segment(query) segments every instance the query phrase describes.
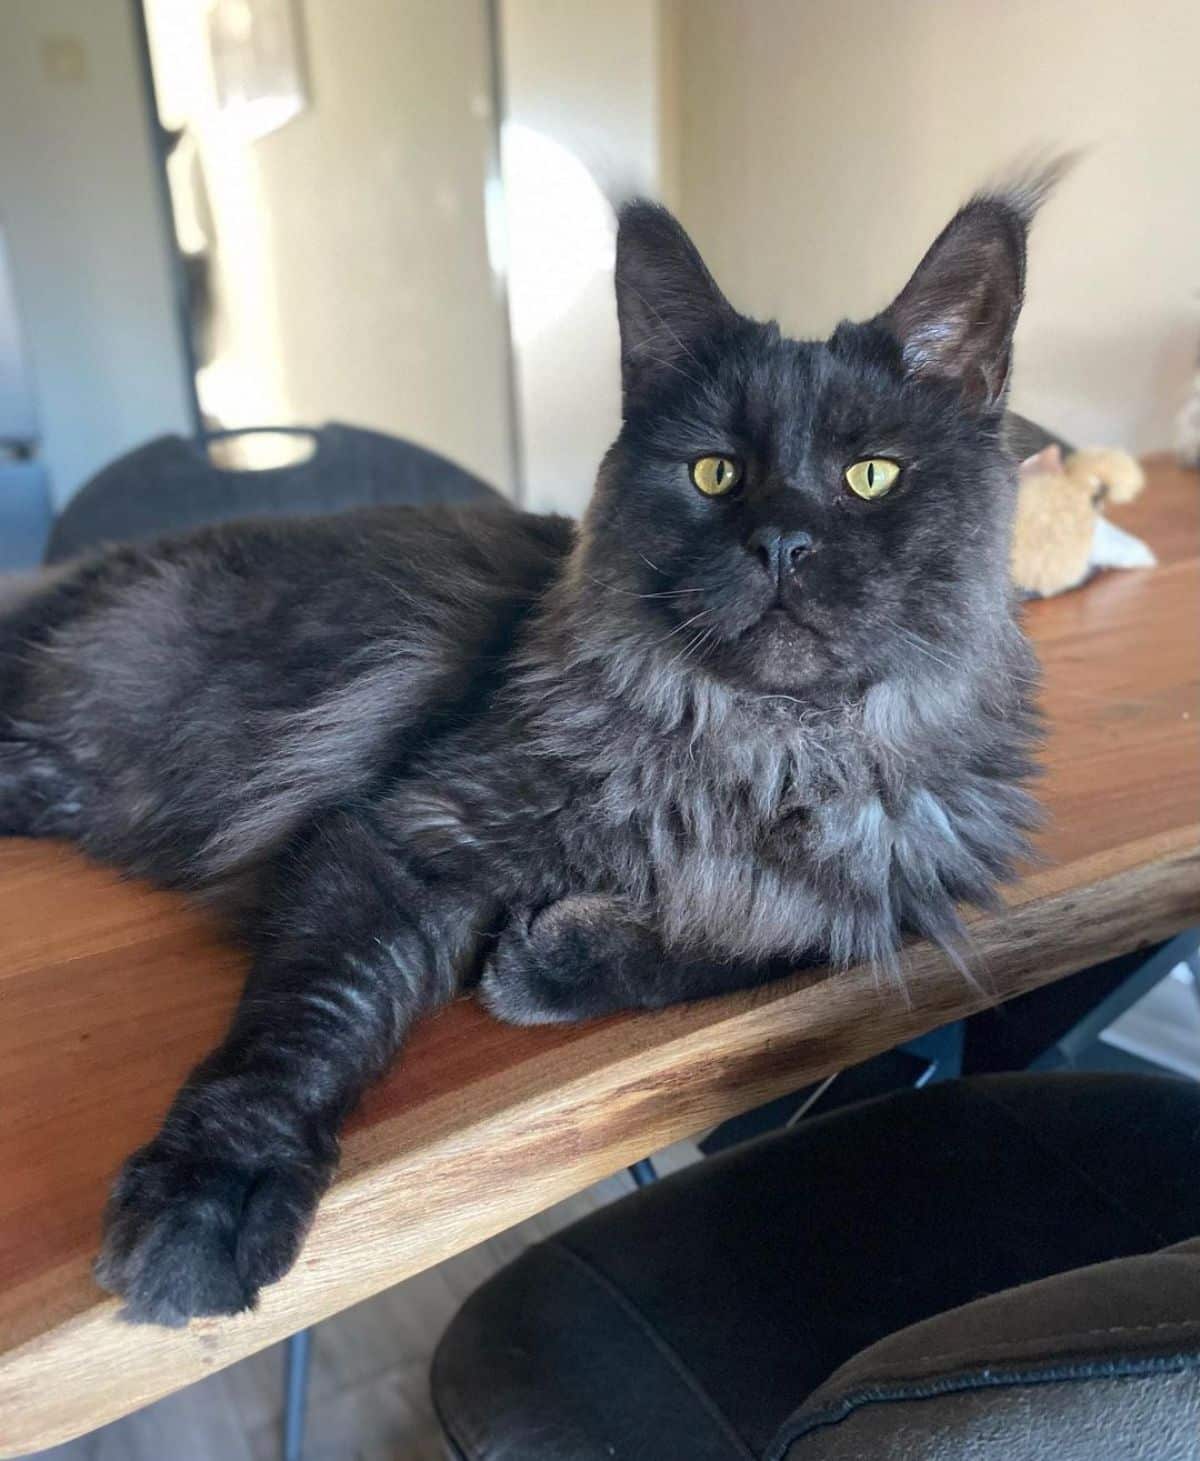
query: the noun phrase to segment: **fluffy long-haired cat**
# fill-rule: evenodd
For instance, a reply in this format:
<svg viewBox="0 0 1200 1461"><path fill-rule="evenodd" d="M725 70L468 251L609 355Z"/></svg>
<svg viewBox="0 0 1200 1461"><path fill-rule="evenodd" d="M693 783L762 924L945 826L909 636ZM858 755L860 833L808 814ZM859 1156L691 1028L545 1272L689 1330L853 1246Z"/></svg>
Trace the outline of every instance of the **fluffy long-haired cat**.
<svg viewBox="0 0 1200 1461"><path fill-rule="evenodd" d="M616 276L625 410L582 526L507 510L370 510L317 521L229 525L84 561L0 617L0 833L71 838L97 857L165 885L226 895L253 958L244 996L225 1041L192 1073L152 1142L129 1158L111 1198L98 1274L134 1318L170 1324L245 1308L291 1265L337 1157L339 1125L365 1086L383 1071L417 1017L476 981L495 1015L518 1022L570 1020L714 994L762 980L800 961L873 961L888 971L907 932L959 944L958 901L989 904L1022 849L1033 806L1019 784L1031 769L1033 658L1012 617L1006 569L1016 473L1000 439L1013 333L1022 299L1027 228L1046 179L973 199L953 218L890 307L819 342L793 341L730 306L681 227L662 208L637 202L621 213Z"/></svg>

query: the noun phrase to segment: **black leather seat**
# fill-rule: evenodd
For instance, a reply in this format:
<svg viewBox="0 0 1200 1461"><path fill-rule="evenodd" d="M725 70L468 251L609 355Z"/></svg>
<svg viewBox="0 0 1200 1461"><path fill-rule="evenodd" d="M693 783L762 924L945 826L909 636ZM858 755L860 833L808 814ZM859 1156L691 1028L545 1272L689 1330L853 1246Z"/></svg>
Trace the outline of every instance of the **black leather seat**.
<svg viewBox="0 0 1200 1461"><path fill-rule="evenodd" d="M311 516L359 506L453 504L499 500L499 494L484 481L437 453L376 431L331 423L319 429L271 428L264 429L313 439L313 455L296 464L264 470L238 471L215 467L202 443L172 435L158 437L109 464L76 493L54 523L44 561L55 564L104 542L140 542L167 533L241 517ZM215 439L255 433L217 433Z"/></svg>
<svg viewBox="0 0 1200 1461"><path fill-rule="evenodd" d="M749 1461L933 1461L1014 1461L1053 1456L1055 1461L1196 1461L1200 1456L1200 1245L1149 1258L1200 1233L1200 1086L1166 1077L1061 1074L986 1077L910 1091L849 1108L710 1159L633 1195L527 1252L469 1299L444 1337L433 1364L433 1394L452 1454L470 1461Z"/></svg>

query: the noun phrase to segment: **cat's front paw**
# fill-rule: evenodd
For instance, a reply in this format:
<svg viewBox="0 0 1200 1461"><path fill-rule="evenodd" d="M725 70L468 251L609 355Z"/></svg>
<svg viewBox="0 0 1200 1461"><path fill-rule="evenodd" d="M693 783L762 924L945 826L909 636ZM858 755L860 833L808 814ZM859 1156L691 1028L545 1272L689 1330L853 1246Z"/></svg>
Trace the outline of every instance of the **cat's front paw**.
<svg viewBox="0 0 1200 1461"><path fill-rule="evenodd" d="M523 918L509 925L488 962L479 985L479 997L493 1017L507 1023L525 1025L567 1022L577 1017L572 1012L569 980L562 977L561 966L555 961L553 948L535 934L531 922Z"/></svg>
<svg viewBox="0 0 1200 1461"><path fill-rule="evenodd" d="M612 935L613 904L608 899L581 895L564 898L535 914L515 916L500 937L482 978L478 992L486 1007L498 1020L521 1025L560 1023L597 1017L630 1006L616 988L620 954Z"/></svg>
<svg viewBox="0 0 1200 1461"><path fill-rule="evenodd" d="M106 1211L103 1245L94 1270L98 1283L124 1299L123 1319L180 1327L196 1316L234 1314L254 1307L261 1287L280 1278L293 1264L327 1180L324 1172L282 1165L249 1167L171 1148L159 1140L137 1151L122 1168Z"/></svg>

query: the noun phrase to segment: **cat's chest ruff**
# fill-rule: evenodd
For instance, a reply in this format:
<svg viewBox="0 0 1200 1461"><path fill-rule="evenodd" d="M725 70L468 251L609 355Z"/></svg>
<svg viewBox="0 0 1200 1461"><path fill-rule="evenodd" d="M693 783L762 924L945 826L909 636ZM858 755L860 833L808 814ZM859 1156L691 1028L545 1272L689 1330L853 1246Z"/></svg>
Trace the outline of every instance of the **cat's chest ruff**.
<svg viewBox="0 0 1200 1461"><path fill-rule="evenodd" d="M658 913L669 938L718 950L730 957L760 959L857 944L874 951L880 932L891 940L909 887L932 888L952 881L966 853L963 836L951 809L930 791L917 786L899 806L889 805L874 791L857 790L806 802L800 797L781 803L772 819L757 824L751 818L723 828L721 837L684 844L656 867Z"/></svg>

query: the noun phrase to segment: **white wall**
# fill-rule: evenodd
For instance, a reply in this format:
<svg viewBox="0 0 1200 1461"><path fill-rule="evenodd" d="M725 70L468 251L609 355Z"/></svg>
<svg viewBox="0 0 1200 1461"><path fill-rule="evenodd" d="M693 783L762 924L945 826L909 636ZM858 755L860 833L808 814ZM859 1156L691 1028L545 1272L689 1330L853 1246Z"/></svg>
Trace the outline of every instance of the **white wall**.
<svg viewBox="0 0 1200 1461"><path fill-rule="evenodd" d="M0 218L0 442L32 442L40 433L28 363L26 341L14 288L2 220Z"/></svg>
<svg viewBox="0 0 1200 1461"><path fill-rule="evenodd" d="M590 495L599 461L620 425L619 353L612 279L615 232L612 202L659 189L659 13L655 0L502 0L500 11L506 109L503 164L508 232L511 313L517 363L528 507L578 513Z"/></svg>
<svg viewBox="0 0 1200 1461"><path fill-rule="evenodd" d="M482 0L305 0L306 45L312 73L313 109L259 144L256 151L276 278L280 340L287 396L300 419L333 416L405 435L445 453L505 489L510 487L503 320L489 273L484 224L484 187L491 127L485 18Z"/></svg>
<svg viewBox="0 0 1200 1461"><path fill-rule="evenodd" d="M1013 405L1074 439L1149 449L1170 444L1172 416L1185 392L1200 333L1200 7L1192 0L953 0L805 0L663 0L678 28L682 215L735 304L807 335L826 332L841 316L866 316L889 300L952 211L975 188L1033 147L1094 144L1094 150L1048 206L1034 231L1027 308L1018 335Z"/></svg>
<svg viewBox="0 0 1200 1461"><path fill-rule="evenodd" d="M3 0L0 10L0 204L53 491L59 503L108 460L154 434L189 429L183 367L173 311L167 252L154 190L154 175L129 0ZM74 39L81 48L83 67L78 79L53 79L46 71L44 43L53 38Z"/></svg>
<svg viewBox="0 0 1200 1461"><path fill-rule="evenodd" d="M504 319L487 256L483 195L492 135L486 17L482 0L307 0L297 6L311 92L309 108L280 129L252 142L226 128L217 109L204 22L207 0L153 0L150 9L156 70L169 124L187 121L200 146L216 241L219 364L201 373L203 404L227 425L343 421L384 430L436 449L509 491L511 484Z"/></svg>

